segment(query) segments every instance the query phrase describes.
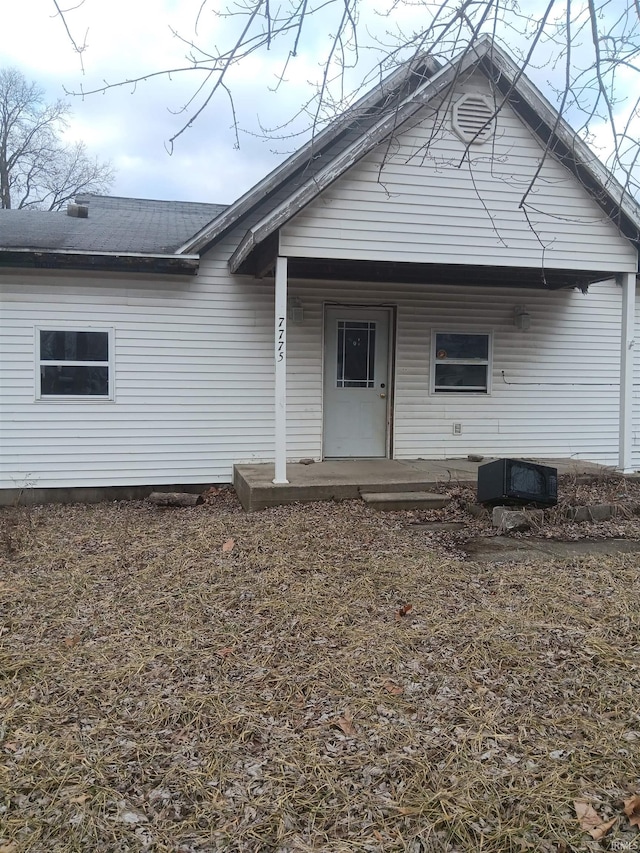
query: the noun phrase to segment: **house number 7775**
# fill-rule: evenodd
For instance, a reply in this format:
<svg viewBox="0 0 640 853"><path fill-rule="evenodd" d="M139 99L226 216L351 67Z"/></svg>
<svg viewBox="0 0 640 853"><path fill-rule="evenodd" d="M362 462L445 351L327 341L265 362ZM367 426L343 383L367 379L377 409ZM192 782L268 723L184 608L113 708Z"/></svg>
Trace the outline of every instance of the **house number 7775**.
<svg viewBox="0 0 640 853"><path fill-rule="evenodd" d="M285 317L278 317L277 344L277 361L281 363L284 359L285 349Z"/></svg>

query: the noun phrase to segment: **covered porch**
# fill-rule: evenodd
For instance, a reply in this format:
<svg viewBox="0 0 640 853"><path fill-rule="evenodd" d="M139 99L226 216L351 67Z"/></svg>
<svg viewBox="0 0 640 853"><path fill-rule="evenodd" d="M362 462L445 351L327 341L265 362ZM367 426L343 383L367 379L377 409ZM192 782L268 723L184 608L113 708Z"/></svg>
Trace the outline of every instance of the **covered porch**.
<svg viewBox="0 0 640 853"><path fill-rule="evenodd" d="M422 263L420 283L414 265L378 266L377 281L365 278L360 263L349 273L344 264L301 268L297 260L278 255L272 258L275 312L275 370L274 465L237 465L233 477L246 508L292 501L358 497L364 488L394 491L429 489L445 480L476 482L477 466L463 454L548 460L562 471L588 472L606 467L630 474L633 470L633 377L636 274L576 269L492 268L450 268L448 280L442 268ZM340 318L376 327L376 360L379 356L381 319L385 330L385 355L380 365L371 357L371 382L335 382ZM439 362L448 370L446 352L441 359L441 329L451 344L486 339L483 388L438 387ZM358 396L362 422L370 419L359 398L369 393L380 411L380 446L365 445L358 433L345 451L331 436L334 424L343 425L333 388L342 399ZM319 438L314 445L300 440L300 428L291 417L291 384L299 398L303 364L308 388L315 387L315 422L305 413L304 428L312 424ZM606 349L599 353L603 310L608 312ZM296 463L308 455L315 463L307 468ZM296 413L311 411L294 397ZM467 373L473 374L476 366L460 358ZM346 388L355 384L372 386L367 390Z"/></svg>
<svg viewBox="0 0 640 853"><path fill-rule="evenodd" d="M250 512L274 506L299 502L360 499L363 493L416 493L436 490L443 492L448 487L476 484L478 467L493 460L472 461L464 458L434 460L417 459L413 460L374 459L330 460L309 464L289 463L287 467L288 483L274 483L274 465L270 463L254 464L234 465L234 487L245 511ZM558 474L569 474L577 477L603 475L612 470L595 463L569 459L550 459L537 458L527 460L558 468Z"/></svg>
<svg viewBox="0 0 640 853"><path fill-rule="evenodd" d="M289 485L292 466L304 456L319 460L377 459L412 466L411 460L476 456L582 459L630 472L640 465L640 450L634 450L633 391L635 302L639 209L506 56L490 50L425 80L403 103L402 112L353 128L335 149L315 150L304 170L280 186L276 204L260 211L229 258L229 273L274 283L275 351L274 485ZM455 115L481 101L488 110L481 134L466 138ZM455 107L439 112L449 73ZM507 98L492 116L497 86Z"/></svg>

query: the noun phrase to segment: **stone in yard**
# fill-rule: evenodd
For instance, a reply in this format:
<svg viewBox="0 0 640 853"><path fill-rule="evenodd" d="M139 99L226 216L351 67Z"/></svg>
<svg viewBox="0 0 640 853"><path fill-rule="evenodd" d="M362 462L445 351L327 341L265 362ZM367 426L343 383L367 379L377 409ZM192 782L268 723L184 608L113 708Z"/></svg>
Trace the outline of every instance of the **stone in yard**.
<svg viewBox="0 0 640 853"><path fill-rule="evenodd" d="M596 521L605 521L610 519L617 514L617 507L613 504L598 504L575 507L571 507L566 514L575 522Z"/></svg>
<svg viewBox="0 0 640 853"><path fill-rule="evenodd" d="M540 526L543 522L544 518L544 514L543 510L523 510L519 509L515 510L511 507L503 506L497 506L493 508L492 519L493 526L498 528L503 532L507 533L514 532L520 532L528 530L533 526Z"/></svg>
<svg viewBox="0 0 640 853"><path fill-rule="evenodd" d="M480 504L468 502L464 504L464 509L470 514L474 517L479 518L485 518L488 514L488 509L484 506Z"/></svg>

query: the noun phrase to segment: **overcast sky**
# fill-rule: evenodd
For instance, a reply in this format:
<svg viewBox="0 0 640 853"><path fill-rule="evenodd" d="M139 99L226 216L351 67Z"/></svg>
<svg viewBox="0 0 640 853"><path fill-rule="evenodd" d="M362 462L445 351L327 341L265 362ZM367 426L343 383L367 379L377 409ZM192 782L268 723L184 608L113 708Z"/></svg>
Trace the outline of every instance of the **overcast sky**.
<svg viewBox="0 0 640 853"><path fill-rule="evenodd" d="M84 75L51 0L3 0L0 67L15 66L30 80L38 81L50 99L62 97L70 101L74 114L68 137L85 141L91 153L113 162L117 175L111 194L143 197L229 203L273 168L299 141L270 142L242 132L240 150L236 149L230 111L222 99L212 107L178 140L170 157L165 143L183 124L184 114L177 114L201 79L191 74L141 84L134 93L130 86L83 98L65 96L65 90L90 89L104 81L113 82L158 69L185 65L186 47L171 34L169 24L189 37L201 0L87 0L82 8L67 15L74 37L86 40L87 48L83 55ZM275 79L276 63L252 58L241 66L233 81L240 126L256 131L260 120L273 126L295 112L304 98L305 57L300 58L296 78L278 92L270 93L254 82ZM201 39L215 39L222 23L210 13L199 21Z"/></svg>
<svg viewBox="0 0 640 853"><path fill-rule="evenodd" d="M157 70L185 65L186 46L172 34L170 26L189 39L202 0L87 0L75 10L78 0L61 0L61 5L74 9L66 16L75 39L88 45L83 55L84 74L51 0L2 0L2 38L0 44L0 67L15 66L29 79L40 83L49 99L66 98L74 110L68 138L83 140L93 155L112 161L117 173L111 194L155 198L230 203L278 164L285 156L300 145L304 138L265 139L255 135L261 125L273 128L289 119L309 96L308 81L319 78L317 58L330 33L319 21L307 32L286 84L274 91L282 60L273 52L245 59L233 75L233 88L240 132L240 147L236 149L230 110L225 100L219 99L177 141L171 156L166 151L167 140L182 127L186 115L180 111L202 79L190 74L162 77L133 87L126 86L83 98L64 95L66 90L88 90L106 82L115 82ZM197 25L200 44L224 43L230 27L238 26L239 20L223 21L206 8ZM408 30L421 10L409 2L397 11ZM544 68L528 72L549 98L550 92L546 77L551 71ZM526 12L533 12L542 0L525 0Z"/></svg>

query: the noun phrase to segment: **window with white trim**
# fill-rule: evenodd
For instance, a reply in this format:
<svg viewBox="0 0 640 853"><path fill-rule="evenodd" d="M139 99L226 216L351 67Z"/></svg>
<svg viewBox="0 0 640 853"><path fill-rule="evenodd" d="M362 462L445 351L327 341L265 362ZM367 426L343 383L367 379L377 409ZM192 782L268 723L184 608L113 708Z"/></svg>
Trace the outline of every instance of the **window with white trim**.
<svg viewBox="0 0 640 853"><path fill-rule="evenodd" d="M113 335L111 329L49 329L41 328L36 331L38 373L37 382L37 395L38 399L71 398L112 399L112 363Z"/></svg>
<svg viewBox="0 0 640 853"><path fill-rule="evenodd" d="M490 334L438 332L433 333L432 373L432 392L436 394L459 393L488 393L490 372Z"/></svg>

